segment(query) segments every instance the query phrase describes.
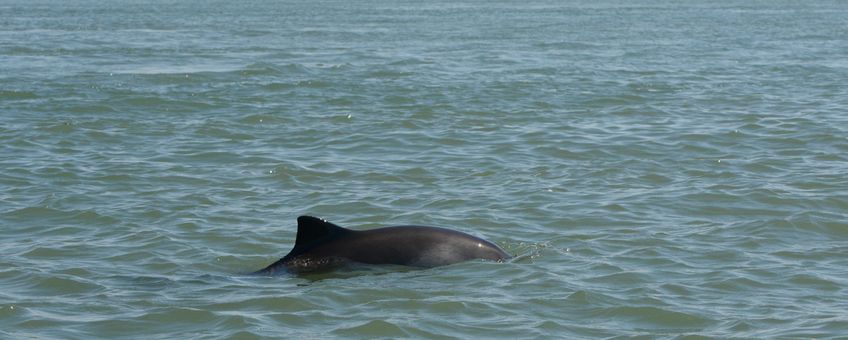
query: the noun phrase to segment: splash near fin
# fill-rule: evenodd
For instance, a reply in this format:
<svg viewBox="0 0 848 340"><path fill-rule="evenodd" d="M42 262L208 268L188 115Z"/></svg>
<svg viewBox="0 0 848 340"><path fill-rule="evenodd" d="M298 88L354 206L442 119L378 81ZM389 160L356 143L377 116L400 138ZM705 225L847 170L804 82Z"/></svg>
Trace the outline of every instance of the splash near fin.
<svg viewBox="0 0 848 340"><path fill-rule="evenodd" d="M298 228L294 247L287 255L263 269L256 272L254 274L269 275L281 270L292 270L296 271L304 268L309 269L310 266L332 264L326 261L338 260L333 258L309 258L298 262L298 256L308 252L313 248L324 243L346 234L352 233L355 231L343 228L322 219L310 216L301 216L297 218L298 224Z"/></svg>

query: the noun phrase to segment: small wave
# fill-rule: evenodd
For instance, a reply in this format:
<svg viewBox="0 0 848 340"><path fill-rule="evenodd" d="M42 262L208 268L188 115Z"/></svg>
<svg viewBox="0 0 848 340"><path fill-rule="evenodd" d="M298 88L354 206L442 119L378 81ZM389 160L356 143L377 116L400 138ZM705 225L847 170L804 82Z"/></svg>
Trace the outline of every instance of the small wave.
<svg viewBox="0 0 848 340"><path fill-rule="evenodd" d="M4 90L0 90L0 100L25 100L38 99L39 97L35 92L25 91L20 91L12 90L14 91Z"/></svg>
<svg viewBox="0 0 848 340"><path fill-rule="evenodd" d="M40 278L33 281L31 287L32 293L41 296L48 296L67 295L71 294L78 295L88 295L103 291L108 289L104 286L83 278L67 275L52 275Z"/></svg>
<svg viewBox="0 0 848 340"><path fill-rule="evenodd" d="M333 330L332 333L341 336L364 337L395 337L393 338L420 336L427 335L431 336L435 334L420 334L420 332L411 332L400 326L388 321L380 320L373 320L366 322L349 326L342 326Z"/></svg>
<svg viewBox="0 0 848 340"><path fill-rule="evenodd" d="M700 330L715 323L713 319L700 315L677 311L665 308L649 306L615 306L617 307L602 308L594 313L598 318L619 319L625 319L634 324L637 328L648 329L655 331L664 331L672 333L689 330Z"/></svg>
<svg viewBox="0 0 848 340"><path fill-rule="evenodd" d="M226 73L240 71L239 65L231 65L216 63L197 63L189 65L150 65L133 68L115 70L110 73L115 74L122 74L148 76L159 76L159 79L165 79L182 80L189 79L194 76L201 76L205 74Z"/></svg>
<svg viewBox="0 0 848 340"><path fill-rule="evenodd" d="M427 65L436 63L434 61L418 58L413 58L407 58L394 61L387 64L390 66L405 66L422 65Z"/></svg>
<svg viewBox="0 0 848 340"><path fill-rule="evenodd" d="M412 76L414 74L410 72L399 71L393 70L388 70L382 69L384 70L378 70L368 73L367 76L368 78L387 79L394 79Z"/></svg>
<svg viewBox="0 0 848 340"><path fill-rule="evenodd" d="M239 70L239 71L242 76L247 76L251 77L260 76L295 75L304 75L314 73L309 68L301 64L297 64L293 63L280 65L269 63L262 62L251 64Z"/></svg>

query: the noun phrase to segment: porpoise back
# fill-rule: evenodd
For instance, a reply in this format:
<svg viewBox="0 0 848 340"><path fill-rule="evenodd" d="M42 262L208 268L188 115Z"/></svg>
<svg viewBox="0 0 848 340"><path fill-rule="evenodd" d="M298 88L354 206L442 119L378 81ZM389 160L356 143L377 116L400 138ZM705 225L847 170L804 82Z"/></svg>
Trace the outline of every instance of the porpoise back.
<svg viewBox="0 0 848 340"><path fill-rule="evenodd" d="M323 270L351 262L370 264L389 264L422 267L434 267L477 259L502 261L512 257L496 245L480 238L461 232L443 228L422 226L398 226L359 231L344 228L319 218L301 215L298 219L298 229L294 247L286 256L256 273L273 274L280 271L303 272Z"/></svg>

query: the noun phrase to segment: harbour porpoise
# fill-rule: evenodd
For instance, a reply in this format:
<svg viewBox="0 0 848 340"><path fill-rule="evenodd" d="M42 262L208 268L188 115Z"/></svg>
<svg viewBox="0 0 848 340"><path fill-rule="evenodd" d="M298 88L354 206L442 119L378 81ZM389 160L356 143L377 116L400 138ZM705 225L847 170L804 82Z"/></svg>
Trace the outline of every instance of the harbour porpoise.
<svg viewBox="0 0 848 340"><path fill-rule="evenodd" d="M297 218L298 226L294 248L284 257L255 274L271 275L278 272L306 272L327 269L348 263L379 264L389 264L419 267L433 267L452 264L475 259L502 261L512 257L495 244L468 234L444 228L421 226L397 226L366 230L352 230L341 227L322 219L310 216L301 216Z"/></svg>

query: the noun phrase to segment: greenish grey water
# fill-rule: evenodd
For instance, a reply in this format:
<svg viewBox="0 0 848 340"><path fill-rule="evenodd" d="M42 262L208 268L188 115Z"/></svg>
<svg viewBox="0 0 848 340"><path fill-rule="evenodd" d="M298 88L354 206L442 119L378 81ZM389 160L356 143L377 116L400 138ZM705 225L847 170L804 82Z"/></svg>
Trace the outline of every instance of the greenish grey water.
<svg viewBox="0 0 848 340"><path fill-rule="evenodd" d="M836 338L848 335L848 61L848 4L840 1L723 1L712 5L691 1L251 1L8 1L0 2L0 239L0 338L356 337L565 338L647 337ZM433 269L371 268L307 276L252 277L241 274L263 267L288 252L294 241L296 216L309 213L355 229L412 223L450 227L490 239L518 257L509 263L471 262Z"/></svg>

